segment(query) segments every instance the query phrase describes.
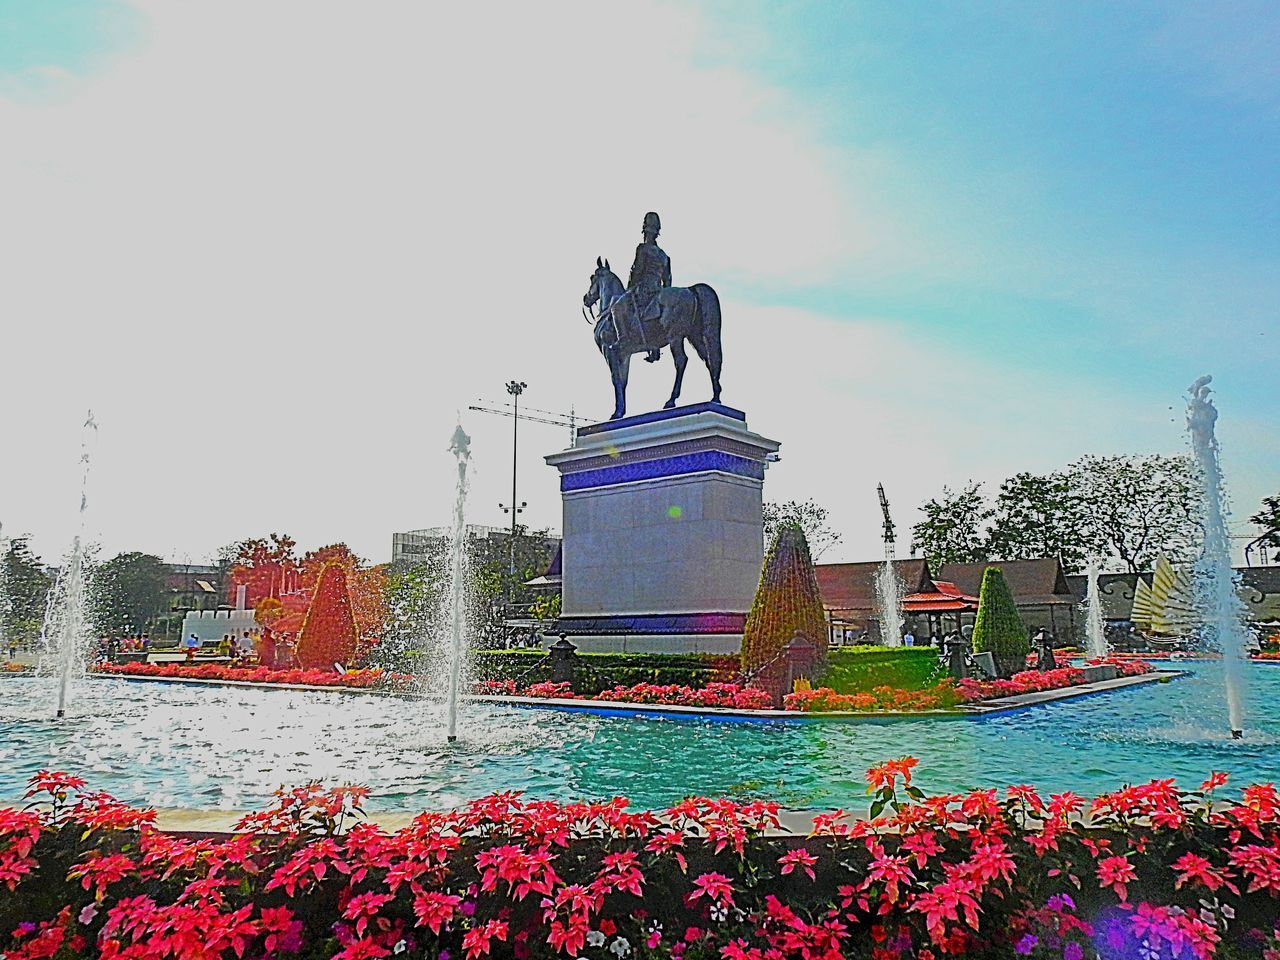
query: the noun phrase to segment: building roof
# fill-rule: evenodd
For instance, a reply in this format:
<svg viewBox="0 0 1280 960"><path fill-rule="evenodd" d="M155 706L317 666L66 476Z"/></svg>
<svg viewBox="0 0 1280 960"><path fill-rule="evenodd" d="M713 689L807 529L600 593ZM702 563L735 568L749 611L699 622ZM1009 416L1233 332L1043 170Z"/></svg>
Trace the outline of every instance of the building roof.
<svg viewBox="0 0 1280 960"><path fill-rule="evenodd" d="M822 564L814 565L823 606L833 612L851 612L864 613L875 609L875 578L884 561ZM905 593L937 592L925 559L907 559L894 561L894 568L903 584Z"/></svg>
<svg viewBox="0 0 1280 960"><path fill-rule="evenodd" d="M916 614L960 612L977 610L978 597L965 594L957 588L955 584L945 581L934 581L935 590L907 594L901 599L905 612Z"/></svg>
<svg viewBox="0 0 1280 960"><path fill-rule="evenodd" d="M1055 557L1041 559L944 564L939 574L940 579L953 583L965 593L974 596L980 595L981 582L986 569L993 566L1001 569L1015 601L1019 606L1046 605L1073 605L1078 602L1069 585L1060 563Z"/></svg>

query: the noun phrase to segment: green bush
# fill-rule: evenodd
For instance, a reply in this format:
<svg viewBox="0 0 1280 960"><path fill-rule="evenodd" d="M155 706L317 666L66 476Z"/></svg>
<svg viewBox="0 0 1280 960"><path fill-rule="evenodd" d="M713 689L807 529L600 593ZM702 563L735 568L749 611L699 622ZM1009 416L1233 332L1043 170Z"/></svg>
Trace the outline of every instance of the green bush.
<svg viewBox="0 0 1280 960"><path fill-rule="evenodd" d="M1022 621L1011 593L999 567L988 567L984 573L979 598L979 606L975 621L972 640L974 652L992 652L1002 673L1010 673L1025 665L1025 659L1031 649L1026 626Z"/></svg>
<svg viewBox="0 0 1280 960"><path fill-rule="evenodd" d="M766 557L754 601L746 619L741 651L743 672L750 672L775 659L784 646L798 633L817 647L819 659L826 653L827 629L814 567L804 532L798 524L784 521L778 528Z"/></svg>
<svg viewBox="0 0 1280 960"><path fill-rule="evenodd" d="M631 686L640 683L673 684L701 688L712 682L732 681L738 673L738 659L732 656L683 654L579 653L580 668L576 670L573 685L576 693L595 693L617 686ZM524 684L549 679L549 667L544 652L539 650L483 650L474 652L472 659L475 680L517 680Z"/></svg>
<svg viewBox="0 0 1280 960"><path fill-rule="evenodd" d="M903 647L857 646L829 649L826 669L813 686L825 686L843 694L869 693L877 687L886 686L904 690L922 690L940 679L938 652L931 647Z"/></svg>

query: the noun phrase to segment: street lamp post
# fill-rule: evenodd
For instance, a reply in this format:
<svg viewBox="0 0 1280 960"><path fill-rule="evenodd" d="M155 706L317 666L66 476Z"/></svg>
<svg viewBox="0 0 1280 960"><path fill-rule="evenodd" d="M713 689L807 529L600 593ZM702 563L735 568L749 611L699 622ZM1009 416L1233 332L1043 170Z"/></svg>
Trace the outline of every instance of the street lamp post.
<svg viewBox="0 0 1280 960"><path fill-rule="evenodd" d="M510 507L499 504L502 510L511 514L510 549L509 572L513 577L516 569L515 558L515 542L518 516L527 505L527 502L517 502L518 433L519 411L519 397L528 384L513 380L506 384L507 393L513 397L513 449L512 472L512 494Z"/></svg>

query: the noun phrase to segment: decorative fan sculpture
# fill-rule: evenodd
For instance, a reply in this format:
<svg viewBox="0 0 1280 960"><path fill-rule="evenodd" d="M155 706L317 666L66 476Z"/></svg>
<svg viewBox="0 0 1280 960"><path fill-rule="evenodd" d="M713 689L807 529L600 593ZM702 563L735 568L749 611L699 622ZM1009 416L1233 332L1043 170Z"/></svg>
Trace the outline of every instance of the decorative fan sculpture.
<svg viewBox="0 0 1280 960"><path fill-rule="evenodd" d="M1186 568L1174 567L1164 555L1157 558L1150 585L1140 578L1136 585L1131 618L1137 627L1157 636L1187 636L1194 633L1199 622L1195 601L1195 589L1189 572Z"/></svg>

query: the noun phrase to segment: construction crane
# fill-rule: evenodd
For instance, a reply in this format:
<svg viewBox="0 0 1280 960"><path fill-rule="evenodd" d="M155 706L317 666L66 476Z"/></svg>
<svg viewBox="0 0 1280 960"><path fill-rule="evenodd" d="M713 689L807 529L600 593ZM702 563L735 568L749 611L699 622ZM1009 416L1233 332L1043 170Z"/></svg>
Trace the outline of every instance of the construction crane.
<svg viewBox="0 0 1280 960"><path fill-rule="evenodd" d="M518 414L513 406L503 410L499 406L508 406L494 401L480 400L481 404L494 404L494 406L471 405L467 408L471 411L481 412L508 417L514 417L552 425L568 427L570 432L570 447L576 446L577 426L581 419L571 410L570 414L565 414L528 407L520 408ZM544 416L531 415L528 411L533 411Z"/></svg>
<svg viewBox="0 0 1280 960"><path fill-rule="evenodd" d="M880 505L883 516L883 538L885 545L887 557L892 557L896 541L895 527L891 518L889 504L882 484L878 484L877 488Z"/></svg>

